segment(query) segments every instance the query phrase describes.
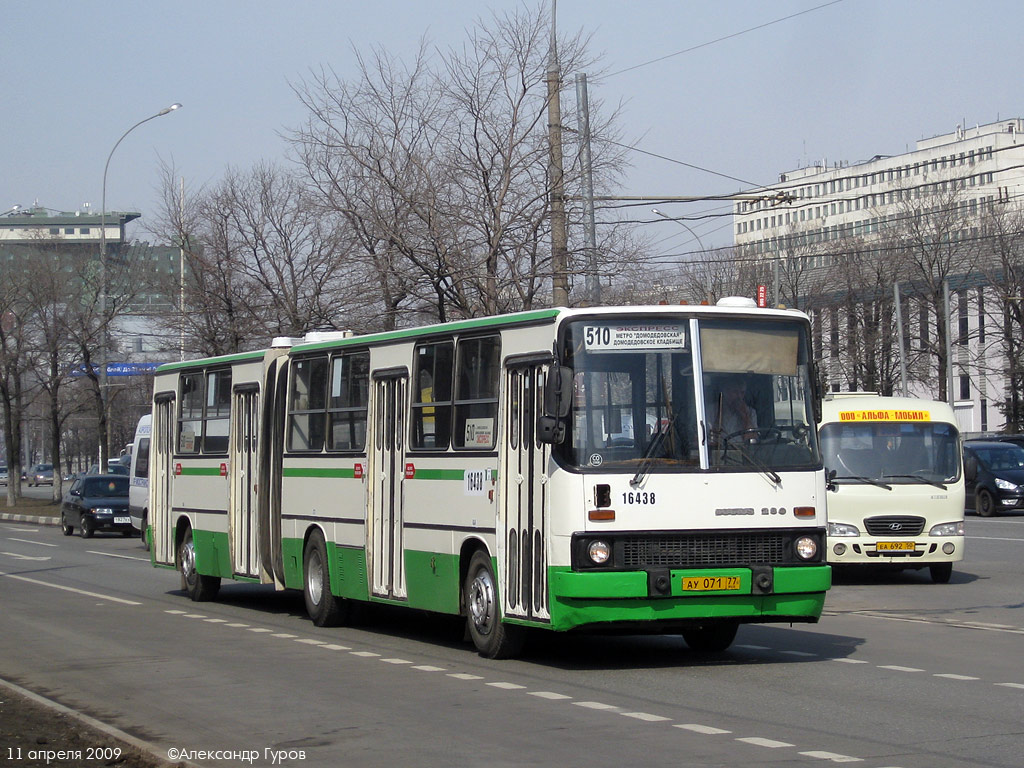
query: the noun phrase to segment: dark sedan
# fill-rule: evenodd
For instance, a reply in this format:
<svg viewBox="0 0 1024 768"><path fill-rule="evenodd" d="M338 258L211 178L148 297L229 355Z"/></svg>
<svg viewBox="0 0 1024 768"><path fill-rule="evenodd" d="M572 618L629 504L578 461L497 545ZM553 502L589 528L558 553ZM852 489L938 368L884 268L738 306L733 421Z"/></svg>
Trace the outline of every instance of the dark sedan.
<svg viewBox="0 0 1024 768"><path fill-rule="evenodd" d="M964 443L966 504L968 508L973 506L979 516L989 516L1002 510L1014 510L1024 508L1024 448L1008 442L988 442L971 440Z"/></svg>
<svg viewBox="0 0 1024 768"><path fill-rule="evenodd" d="M89 475L76 479L64 497L61 510L61 524L64 535L71 536L77 527L82 538L88 538L98 531L120 532L124 536L130 536L134 533L128 511L129 477L121 475Z"/></svg>

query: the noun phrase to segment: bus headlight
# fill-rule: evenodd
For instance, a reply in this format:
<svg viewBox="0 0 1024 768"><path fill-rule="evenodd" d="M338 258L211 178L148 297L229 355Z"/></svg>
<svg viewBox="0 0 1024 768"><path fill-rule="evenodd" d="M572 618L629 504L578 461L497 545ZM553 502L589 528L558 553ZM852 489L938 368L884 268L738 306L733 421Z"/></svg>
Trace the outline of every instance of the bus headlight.
<svg viewBox="0 0 1024 768"><path fill-rule="evenodd" d="M796 540L795 545L796 552L799 557L804 560L811 560L817 555L818 545L816 540L812 537L806 536L802 536Z"/></svg>
<svg viewBox="0 0 1024 768"><path fill-rule="evenodd" d="M602 565L608 562L611 556L611 547L608 542L601 540L594 540L588 545L587 552L590 559L595 565Z"/></svg>
<svg viewBox="0 0 1024 768"><path fill-rule="evenodd" d="M965 525L963 521L957 522L946 523L933 526L929 531L930 536L965 536Z"/></svg>
<svg viewBox="0 0 1024 768"><path fill-rule="evenodd" d="M832 522L828 522L828 536L833 537L856 537L860 535L859 530L856 526L842 523Z"/></svg>

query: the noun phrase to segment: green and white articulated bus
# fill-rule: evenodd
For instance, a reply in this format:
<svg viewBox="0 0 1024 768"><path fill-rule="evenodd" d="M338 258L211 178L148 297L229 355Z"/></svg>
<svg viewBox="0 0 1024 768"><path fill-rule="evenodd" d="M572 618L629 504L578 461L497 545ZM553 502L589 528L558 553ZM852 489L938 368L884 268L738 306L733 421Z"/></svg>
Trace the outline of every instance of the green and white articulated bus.
<svg viewBox="0 0 1024 768"><path fill-rule="evenodd" d="M934 583L949 583L954 563L964 558L965 529L964 522L965 493L960 435L953 408L943 402L902 397L885 397L873 392L831 393L825 399L820 427L821 446L828 477L828 560L834 565L900 569L928 569Z"/></svg>
<svg viewBox="0 0 1024 768"><path fill-rule="evenodd" d="M161 365L155 378L149 528L153 564L180 569L183 588L193 600L214 599L224 578L304 591L307 612L317 626L342 623L355 601L377 602L466 617L470 636L483 656L498 658L517 654L527 629L680 633L691 648L711 652L729 647L741 622L817 622L832 576L825 561L825 477L818 446L808 319L799 311L762 309L742 298L716 306L663 306L541 310L362 336L338 333L279 340L267 351ZM723 392L728 379L746 383L746 401L758 424L728 432Z"/></svg>

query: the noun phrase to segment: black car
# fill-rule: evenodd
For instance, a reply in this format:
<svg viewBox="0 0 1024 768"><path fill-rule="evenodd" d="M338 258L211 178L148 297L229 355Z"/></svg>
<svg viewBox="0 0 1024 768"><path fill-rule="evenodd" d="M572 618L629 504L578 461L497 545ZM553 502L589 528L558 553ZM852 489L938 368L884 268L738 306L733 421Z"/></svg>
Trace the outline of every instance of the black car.
<svg viewBox="0 0 1024 768"><path fill-rule="evenodd" d="M61 509L61 524L64 535L71 536L77 527L82 538L89 538L97 531L121 532L123 536L131 536L134 532L128 512L129 477L122 475L88 475L76 479L64 497Z"/></svg>
<svg viewBox="0 0 1024 768"><path fill-rule="evenodd" d="M964 454L966 501L967 507L973 507L980 516L989 516L1002 510L1024 509L1024 448L1010 442L969 440L964 442Z"/></svg>
<svg viewBox="0 0 1024 768"><path fill-rule="evenodd" d="M966 442L994 442L1005 442L1014 444L1024 448L1024 434L1020 433L997 433L995 434L969 438Z"/></svg>

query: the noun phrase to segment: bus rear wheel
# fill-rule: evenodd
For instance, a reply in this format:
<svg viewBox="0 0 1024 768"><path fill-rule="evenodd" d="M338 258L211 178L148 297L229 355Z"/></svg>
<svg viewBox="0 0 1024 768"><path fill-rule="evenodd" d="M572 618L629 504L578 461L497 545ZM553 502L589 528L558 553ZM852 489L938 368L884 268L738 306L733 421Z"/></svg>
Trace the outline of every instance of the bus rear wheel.
<svg viewBox="0 0 1024 768"><path fill-rule="evenodd" d="M687 629L682 632L683 639L692 650L701 653L715 653L725 651L734 641L738 628L738 623L734 621L721 621Z"/></svg>
<svg viewBox="0 0 1024 768"><path fill-rule="evenodd" d="M463 600L466 612L469 634L480 655L486 658L501 659L515 657L522 650L524 628L502 622L496 584L490 559L485 552L478 549L471 558L463 589Z"/></svg>
<svg viewBox="0 0 1024 768"><path fill-rule="evenodd" d="M349 611L349 602L331 593L326 545L322 533L318 530L311 535L306 544L304 552L304 597L306 610L314 625L322 627L340 625L347 619Z"/></svg>
<svg viewBox="0 0 1024 768"><path fill-rule="evenodd" d="M198 573L196 565L196 553L191 527L186 532L179 546L178 555L178 561L181 574L181 587L191 600L198 602L211 601L215 599L219 591L221 581L219 577L208 576Z"/></svg>

